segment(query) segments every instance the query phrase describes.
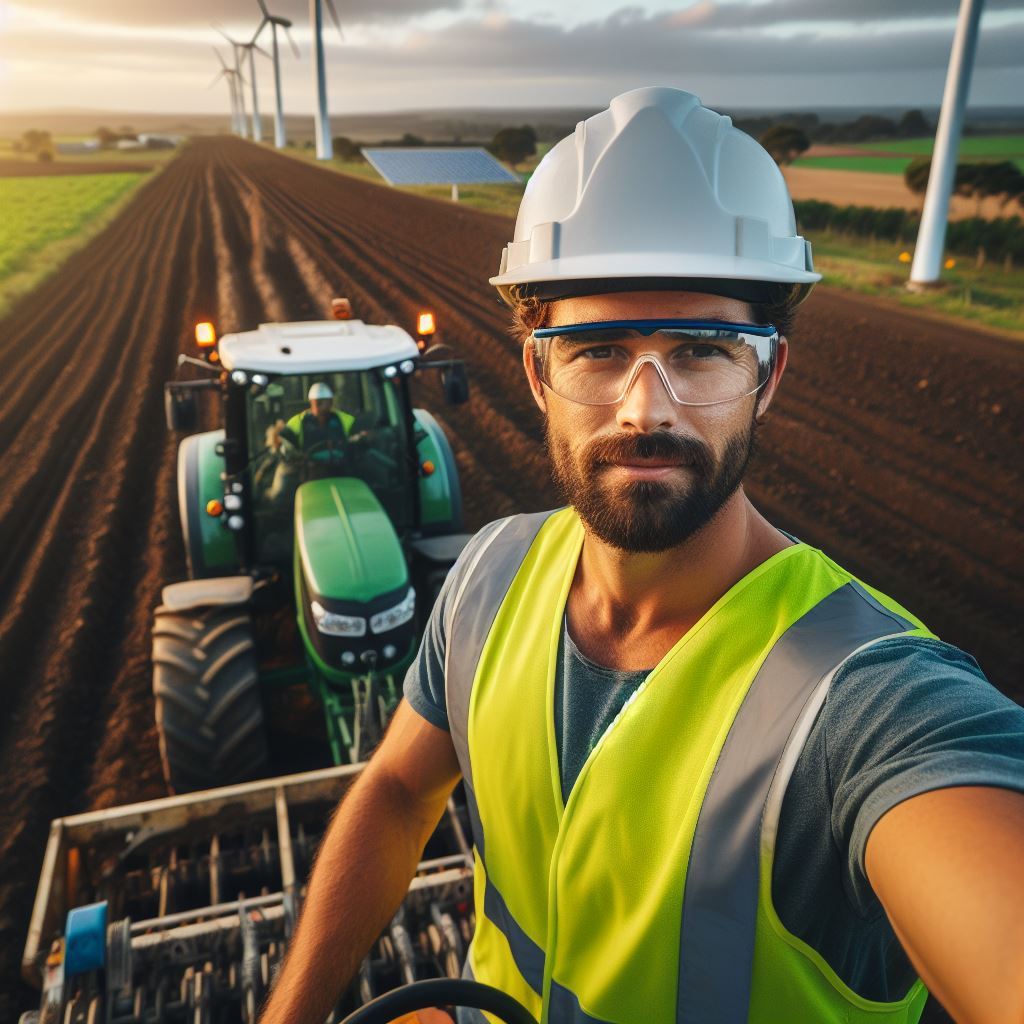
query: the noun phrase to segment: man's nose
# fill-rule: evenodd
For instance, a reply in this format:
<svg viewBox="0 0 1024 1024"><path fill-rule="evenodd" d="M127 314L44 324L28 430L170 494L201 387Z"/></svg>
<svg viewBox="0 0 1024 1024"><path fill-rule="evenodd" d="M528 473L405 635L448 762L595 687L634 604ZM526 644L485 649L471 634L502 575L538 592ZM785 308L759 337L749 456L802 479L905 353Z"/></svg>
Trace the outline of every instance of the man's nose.
<svg viewBox="0 0 1024 1024"><path fill-rule="evenodd" d="M676 426L680 408L671 395L656 366L649 361L640 366L630 384L627 393L616 409L617 424L624 429L629 428L644 433Z"/></svg>

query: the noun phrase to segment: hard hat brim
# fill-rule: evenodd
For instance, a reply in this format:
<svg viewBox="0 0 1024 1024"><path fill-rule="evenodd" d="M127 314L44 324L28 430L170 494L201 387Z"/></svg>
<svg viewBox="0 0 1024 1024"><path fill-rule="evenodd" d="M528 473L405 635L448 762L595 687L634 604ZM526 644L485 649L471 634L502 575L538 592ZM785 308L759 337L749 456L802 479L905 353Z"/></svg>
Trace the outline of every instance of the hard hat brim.
<svg viewBox="0 0 1024 1024"><path fill-rule="evenodd" d="M663 253L651 254L633 254L617 257L611 267L606 256L591 256L561 259L526 265L488 279L508 305L514 304L513 287L522 285L521 291L528 291L529 286L542 287L546 290L561 285L608 282L625 280L666 281L665 288L675 288L674 282L728 281L800 286L801 296L795 301L802 301L815 283L821 280L821 275L815 272L793 268L780 269L779 265L771 262L738 257L702 257L698 259L678 259L669 264ZM600 287L596 287L590 294L600 293Z"/></svg>

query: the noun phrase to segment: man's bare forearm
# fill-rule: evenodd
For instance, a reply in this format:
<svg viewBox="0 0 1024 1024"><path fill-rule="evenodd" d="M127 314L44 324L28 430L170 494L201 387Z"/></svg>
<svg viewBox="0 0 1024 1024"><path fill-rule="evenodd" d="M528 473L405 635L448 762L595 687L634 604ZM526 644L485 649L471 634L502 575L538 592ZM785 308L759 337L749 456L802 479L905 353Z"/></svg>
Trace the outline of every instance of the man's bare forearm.
<svg viewBox="0 0 1024 1024"><path fill-rule="evenodd" d="M321 846L309 882L305 904L283 967L260 1024L321 1024L357 971L358 965L402 901L425 844L443 808L442 801L432 822L409 799L406 790L386 772L369 767L347 796L332 821Z"/></svg>

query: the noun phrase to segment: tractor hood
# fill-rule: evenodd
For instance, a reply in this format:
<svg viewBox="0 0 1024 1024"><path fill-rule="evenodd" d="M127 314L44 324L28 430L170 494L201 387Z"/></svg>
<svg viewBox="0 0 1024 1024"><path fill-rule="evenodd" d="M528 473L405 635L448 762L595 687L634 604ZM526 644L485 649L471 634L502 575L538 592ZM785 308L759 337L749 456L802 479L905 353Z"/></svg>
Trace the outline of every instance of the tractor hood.
<svg viewBox="0 0 1024 1024"><path fill-rule="evenodd" d="M355 478L331 478L306 482L298 488L295 504L295 527L297 568L311 598L352 605L368 606L409 586L407 565L400 543L390 520L377 498L364 482Z"/></svg>
<svg viewBox="0 0 1024 1024"><path fill-rule="evenodd" d="M336 684L370 670L388 673L396 672L408 664L414 650L416 622L415 590L411 587L405 556L392 524L375 495L363 481L353 478L332 478L303 483L297 491L295 506L295 585L298 624L308 656L324 677Z"/></svg>

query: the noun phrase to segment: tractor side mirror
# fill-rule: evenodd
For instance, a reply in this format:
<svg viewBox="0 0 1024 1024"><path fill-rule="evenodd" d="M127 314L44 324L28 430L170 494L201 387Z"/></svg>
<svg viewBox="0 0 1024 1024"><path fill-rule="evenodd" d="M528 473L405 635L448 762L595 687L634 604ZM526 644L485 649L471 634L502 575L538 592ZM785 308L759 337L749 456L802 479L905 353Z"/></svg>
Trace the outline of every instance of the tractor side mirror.
<svg viewBox="0 0 1024 1024"><path fill-rule="evenodd" d="M465 365L460 362L455 362L446 370L442 372L442 386L446 401L451 405L465 404L469 397L469 383Z"/></svg>
<svg viewBox="0 0 1024 1024"><path fill-rule="evenodd" d="M193 389L175 388L165 385L164 392L164 404L166 424L169 431L174 433L194 431L197 427L198 415L196 394Z"/></svg>

